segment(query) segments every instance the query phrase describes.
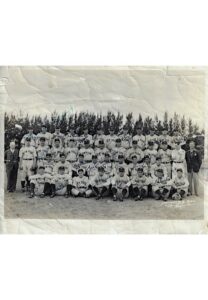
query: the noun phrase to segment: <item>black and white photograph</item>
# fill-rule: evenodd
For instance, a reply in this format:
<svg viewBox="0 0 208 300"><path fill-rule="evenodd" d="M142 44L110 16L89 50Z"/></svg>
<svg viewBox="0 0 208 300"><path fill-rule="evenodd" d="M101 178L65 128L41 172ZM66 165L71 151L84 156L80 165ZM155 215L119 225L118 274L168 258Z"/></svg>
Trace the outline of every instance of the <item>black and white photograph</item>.
<svg viewBox="0 0 208 300"><path fill-rule="evenodd" d="M204 175L205 171L204 152L204 118L205 76L203 68L158 66L150 67L66 67L45 66L39 67L18 67L13 66L4 69L9 80L5 86L7 95L4 118L5 139L4 143L5 183L4 216L10 219L80 219L121 220L199 220L204 218Z"/></svg>

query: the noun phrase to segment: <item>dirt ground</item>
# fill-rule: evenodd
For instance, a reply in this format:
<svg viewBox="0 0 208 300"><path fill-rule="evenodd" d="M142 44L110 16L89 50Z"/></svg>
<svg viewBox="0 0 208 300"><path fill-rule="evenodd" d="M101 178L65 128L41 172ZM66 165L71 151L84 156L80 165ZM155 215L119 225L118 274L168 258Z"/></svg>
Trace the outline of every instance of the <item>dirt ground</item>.
<svg viewBox="0 0 208 300"><path fill-rule="evenodd" d="M204 215L203 179L203 170L200 175L200 193L199 197L194 196L190 196L181 201L177 201L169 200L168 202L158 201L151 199L144 199L144 201L135 201L131 199L128 199L123 202L113 202L112 199L108 198L97 201L93 198L72 198L56 197L51 199L50 197L41 198L37 197L30 199L26 193L20 193L20 182L17 186L17 192L12 193L5 192L5 199L4 206L5 218L43 219L106 219L110 220L117 219L133 219L149 219L153 220L164 219L177 219L196 220L203 219Z"/></svg>

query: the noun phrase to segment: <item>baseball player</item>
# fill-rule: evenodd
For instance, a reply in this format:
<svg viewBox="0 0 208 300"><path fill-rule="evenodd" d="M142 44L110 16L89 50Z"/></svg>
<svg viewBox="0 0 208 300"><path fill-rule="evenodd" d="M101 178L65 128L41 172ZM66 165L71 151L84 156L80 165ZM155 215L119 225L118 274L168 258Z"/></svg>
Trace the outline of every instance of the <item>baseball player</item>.
<svg viewBox="0 0 208 300"><path fill-rule="evenodd" d="M80 136L79 141L79 146L80 148L84 147L84 143L87 139L89 141L91 148L93 145L93 140L92 135L90 135L87 126L85 129L84 127L83 134Z"/></svg>
<svg viewBox="0 0 208 300"><path fill-rule="evenodd" d="M78 148L76 147L76 143L74 139L72 138L71 137L68 141L64 150L64 152L66 156L66 160L71 163L74 164L72 163L76 162L78 154Z"/></svg>
<svg viewBox="0 0 208 300"><path fill-rule="evenodd" d="M128 166L129 173L131 177L132 176L137 175L137 169L139 168L143 168L143 164L140 159L138 162L138 158L135 154L133 157L132 155L132 164L131 162Z"/></svg>
<svg viewBox="0 0 208 300"><path fill-rule="evenodd" d="M144 150L146 143L146 137L143 135L142 130L143 132L142 127L143 126L137 126L136 131L136 135L133 136L133 140L136 140L138 143L138 147L143 150Z"/></svg>
<svg viewBox="0 0 208 300"><path fill-rule="evenodd" d="M51 142L52 134L48 132L47 133L47 129L46 125L43 124L41 128L41 132L37 134L36 145L37 147L40 143L40 138L45 138L45 145L47 146L51 146Z"/></svg>
<svg viewBox="0 0 208 300"><path fill-rule="evenodd" d="M133 156L137 156L138 161L142 160L144 157L144 153L141 149L141 148L138 147L138 142L137 140L133 140L132 142L132 146L131 148L127 150L126 157L127 162L132 162L132 158Z"/></svg>
<svg viewBox="0 0 208 300"><path fill-rule="evenodd" d="M66 160L65 154L64 153L60 153L60 161L57 162L54 166L53 173L56 174L57 174L60 167L61 166L63 166L66 174L70 175L71 178L72 174L72 171L71 164L67 161Z"/></svg>
<svg viewBox="0 0 208 300"><path fill-rule="evenodd" d="M151 182L150 178L145 176L143 170L143 168L137 168L137 174L132 176L131 180L133 196L135 199L135 201L139 201L138 200L142 201L144 197L147 197L148 193L148 187Z"/></svg>
<svg viewBox="0 0 208 300"><path fill-rule="evenodd" d="M159 145L161 145L162 142L167 142L168 148L170 148L172 143L172 139L170 135L168 134L168 130L167 126L164 126L161 131L162 131L162 133L158 138Z"/></svg>
<svg viewBox="0 0 208 300"><path fill-rule="evenodd" d="M36 158L37 156L36 151L34 147L30 145L31 139L28 137L26 137L25 142L25 146L20 149L19 155L20 161L19 166L21 173L20 171L21 182L22 192L26 191L25 190L25 178L27 181L27 188L29 188L30 184L29 179L30 177L33 173L33 171L36 166Z"/></svg>
<svg viewBox="0 0 208 300"><path fill-rule="evenodd" d="M148 147L144 152L145 156L149 156L150 158L150 163L153 164L155 163L157 154L157 150L154 149L154 143L153 141L149 141L148 143Z"/></svg>
<svg viewBox="0 0 208 300"><path fill-rule="evenodd" d="M119 168L122 167L124 168L126 176L127 175L128 175L129 170L128 166L125 162L124 156L121 154L119 154L118 157L118 161L114 163L114 172L113 170L114 175L115 175L119 173Z"/></svg>
<svg viewBox="0 0 208 300"><path fill-rule="evenodd" d="M55 161L53 162L58 162L60 159L60 153L63 153L64 152L64 148L62 147L61 142L59 138L55 138L53 144L54 144L51 149L52 159Z"/></svg>
<svg viewBox="0 0 208 300"><path fill-rule="evenodd" d="M28 133L24 135L21 141L21 146L25 146L26 142L26 139L29 138L30 138L30 146L36 147L36 142L37 136L33 133L33 129L30 125L30 127L28 127Z"/></svg>
<svg viewBox="0 0 208 300"><path fill-rule="evenodd" d="M63 166L59 166L57 174L54 174L51 180L51 187L52 193L50 197L52 198L56 196L57 195L61 196L65 196L67 198L70 196L72 187L72 180L70 175L65 173L65 167Z"/></svg>
<svg viewBox="0 0 208 300"><path fill-rule="evenodd" d="M46 159L46 154L49 153L50 153L50 149L48 145L46 145L46 142L45 137L40 137L39 140L39 144L36 150L37 156L37 166L43 165L43 161Z"/></svg>
<svg viewBox="0 0 208 300"><path fill-rule="evenodd" d="M123 129L123 134L119 135L119 137L121 140L121 146L126 149L129 149L131 146L132 141L132 137L129 133L128 135L128 130L127 126L124 126Z"/></svg>
<svg viewBox="0 0 208 300"><path fill-rule="evenodd" d="M46 157L44 161L43 160L43 165L45 168L45 173L51 176L50 177L54 176L53 175L54 165L55 164L53 160L52 159L51 153L46 153Z"/></svg>
<svg viewBox="0 0 208 300"><path fill-rule="evenodd" d="M152 165L151 170L151 177L154 178L156 177L156 173L158 169L162 169L163 171L163 173L165 177L169 177L170 178L168 175L168 172L165 164L162 163L162 160L160 156L158 156L157 155L155 164Z"/></svg>
<svg viewBox="0 0 208 300"><path fill-rule="evenodd" d="M98 169L98 173L93 179L91 184L92 186L93 191L96 196L96 200L98 200L102 198L109 192L110 180L108 176L108 175L105 174L105 171L103 167L101 166L99 166Z"/></svg>
<svg viewBox="0 0 208 300"><path fill-rule="evenodd" d="M146 147L148 147L148 143L151 141L152 143L153 141L154 147L153 146L154 150L157 150L158 148L158 144L159 144L158 140L158 136L155 134L155 130L152 126L149 130L149 134L147 135L146 136Z"/></svg>
<svg viewBox="0 0 208 300"><path fill-rule="evenodd" d="M172 162L173 160L172 167L172 177L176 176L176 171L178 168L182 168L185 175L185 172L186 167L185 162L186 164L185 158L185 150L181 149L181 142L176 140L175 141L175 149L172 150Z"/></svg>
<svg viewBox="0 0 208 300"><path fill-rule="evenodd" d="M77 171L78 174L79 175L73 178L72 187L72 195L75 197L85 197L87 198L91 196L92 192L91 185L90 187L90 182L87 176L84 176L84 174L85 170L81 168Z"/></svg>
<svg viewBox="0 0 208 300"><path fill-rule="evenodd" d="M121 140L119 137L117 140L116 138L116 143L115 148L113 148L111 152L112 158L113 161L117 162L118 160L118 155L124 155L122 156L126 157L126 149L121 146Z"/></svg>
<svg viewBox="0 0 208 300"><path fill-rule="evenodd" d="M109 135L107 135L105 140L106 142L106 146L110 151L114 148L115 148L116 143L117 135L115 135L115 131L113 127L111 126L109 130Z"/></svg>
<svg viewBox="0 0 208 300"><path fill-rule="evenodd" d="M169 197L170 191L172 185L172 181L166 177L165 177L162 169L158 169L156 173L156 177L152 180L152 191L153 197L157 200L162 199L163 201L167 201L168 197Z"/></svg>
<svg viewBox="0 0 208 300"><path fill-rule="evenodd" d="M143 168L143 169L145 176L149 177L150 176L151 178L152 166L151 161L149 156L147 154L145 157L144 155Z"/></svg>
<svg viewBox="0 0 208 300"><path fill-rule="evenodd" d="M166 168L168 173L168 177L171 178L172 178L172 168L171 164L172 158L172 149L171 151L168 147L168 142L164 140L163 140L160 145L160 149L158 150L158 154L161 158L162 159L162 163Z"/></svg>
<svg viewBox="0 0 208 300"><path fill-rule="evenodd" d="M176 145L179 141L180 145L181 146L185 145L185 141L183 136L182 136L177 128L175 128L173 132L173 134L171 142L171 147L172 149L176 149Z"/></svg>
<svg viewBox="0 0 208 300"><path fill-rule="evenodd" d="M127 198L129 194L129 188L131 184L131 182L129 176L125 173L125 169L122 167L120 167L117 174L112 178L112 185L113 201L118 201L116 200L123 201L125 197L126 198Z"/></svg>
<svg viewBox="0 0 208 300"><path fill-rule="evenodd" d="M90 180L91 181L93 177L95 177L98 173L98 168L99 164L98 160L97 155L92 155L92 162L88 164L87 168L86 169L87 174Z"/></svg>
<svg viewBox="0 0 208 300"><path fill-rule="evenodd" d="M64 144L65 137L63 133L61 133L60 127L56 127L55 130L55 131L51 136L51 143L53 147L55 144L55 140L59 139L60 140L60 144L63 148Z"/></svg>
<svg viewBox="0 0 208 300"><path fill-rule="evenodd" d="M49 175L43 171L45 171L45 167L44 166L40 166L38 169L38 173L36 175L32 175L30 178L30 193L29 198L33 198L36 194L36 196L40 196L42 198L46 196L47 195L51 195L51 187L50 182L51 178L47 176Z"/></svg>
<svg viewBox="0 0 208 300"><path fill-rule="evenodd" d="M79 154L83 154L84 155L84 159L85 163L91 163L92 161L92 155L96 154L95 153L93 149L92 149L90 145L90 141L89 140L85 140L84 143L84 147L79 150Z"/></svg>
<svg viewBox="0 0 208 300"><path fill-rule="evenodd" d="M103 162L105 158L105 154L108 153L110 153L107 147L105 147L105 144L103 140L100 140L98 143L98 147L96 148L95 153L97 155L98 159L99 162Z"/></svg>
<svg viewBox="0 0 208 300"><path fill-rule="evenodd" d="M173 178L172 182L173 181L172 187L173 189L172 199L177 200L181 200L186 196L188 192L188 188L189 184L188 180L185 175L184 177L183 169L180 168L176 170L177 176Z"/></svg>

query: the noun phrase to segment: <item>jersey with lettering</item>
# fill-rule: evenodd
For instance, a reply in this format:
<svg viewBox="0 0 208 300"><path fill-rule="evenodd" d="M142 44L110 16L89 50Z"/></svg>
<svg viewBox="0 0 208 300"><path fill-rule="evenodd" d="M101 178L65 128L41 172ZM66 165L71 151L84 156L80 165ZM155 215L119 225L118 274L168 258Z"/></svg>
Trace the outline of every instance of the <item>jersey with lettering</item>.
<svg viewBox="0 0 208 300"><path fill-rule="evenodd" d="M150 150L152 149L147 149L144 151L145 155L146 155L150 157L150 160L151 164L154 164L156 160L156 157L158 154L157 150L154 149Z"/></svg>
<svg viewBox="0 0 208 300"><path fill-rule="evenodd" d="M107 162L103 161L101 164L102 167L104 167L105 173L107 175L110 177L114 176L113 175L114 169L114 164L111 162Z"/></svg>
<svg viewBox="0 0 208 300"><path fill-rule="evenodd" d="M57 147L53 146L51 149L51 152L52 158L55 162L59 161L60 157L60 153L63 153L64 152L64 148L61 146Z"/></svg>
<svg viewBox="0 0 208 300"><path fill-rule="evenodd" d="M145 147L146 141L146 137L143 135L134 135L132 139L133 141L136 140L138 144L138 146L139 148L144 149Z"/></svg>
<svg viewBox="0 0 208 300"><path fill-rule="evenodd" d="M61 161L57 162L54 166L53 172L54 174L58 173L59 167L63 166L65 169L65 173L70 175L71 177L72 173L72 170L71 165L68 161L62 162Z"/></svg>
<svg viewBox="0 0 208 300"><path fill-rule="evenodd" d="M104 148L100 149L102 148L96 148L95 153L97 155L98 159L98 161L102 162L103 160L104 162L105 156L106 153L110 154L110 152L106 147Z"/></svg>
<svg viewBox="0 0 208 300"><path fill-rule="evenodd" d="M130 179L128 175L124 174L124 176L121 176L119 174L115 175L112 179L112 185L118 188L122 189L127 187L128 188L131 184L131 183Z"/></svg>
<svg viewBox="0 0 208 300"><path fill-rule="evenodd" d="M95 163L95 165L92 161L90 164L89 163L86 169L88 176L91 177L96 176L98 173L98 169L99 163Z"/></svg>
<svg viewBox="0 0 208 300"><path fill-rule="evenodd" d="M101 140L105 141L103 142L106 143L106 136L103 134L99 135L97 134L93 136L94 144L95 148L98 147L99 147L99 141Z"/></svg>
<svg viewBox="0 0 208 300"><path fill-rule="evenodd" d="M91 148L82 148L79 150L79 154L83 154L84 156L84 160L87 162L92 161L92 155L94 155L94 150Z"/></svg>
<svg viewBox="0 0 208 300"><path fill-rule="evenodd" d="M81 177L77 176L73 178L73 182L72 183L75 188L80 189L86 189L88 188L90 183L88 177L85 176Z"/></svg>
<svg viewBox="0 0 208 300"><path fill-rule="evenodd" d="M31 139L30 144L30 146L36 147L36 143L37 137L34 133L30 134L28 133L24 135L21 141L21 144L24 145L25 145L26 138L30 137L29 138Z"/></svg>
<svg viewBox="0 0 208 300"><path fill-rule="evenodd" d="M115 135L107 135L106 138L106 146L109 150L113 150L111 149L115 148L116 140L118 137L118 136L114 134Z"/></svg>
<svg viewBox="0 0 208 300"><path fill-rule="evenodd" d="M168 172L166 166L163 164L157 165L156 163L152 165L151 168L151 176L152 178L156 177L156 174L157 170L162 169L163 171L164 176L166 177L168 176Z"/></svg>
<svg viewBox="0 0 208 300"><path fill-rule="evenodd" d="M126 149L122 147L117 147L113 148L111 152L112 156L112 159L115 161L119 160L118 159L118 155L124 155L122 156L126 157Z"/></svg>
<svg viewBox="0 0 208 300"><path fill-rule="evenodd" d="M67 186L67 185L72 183L72 181L70 175L66 174L56 174L52 177L51 182L53 184L55 184L56 188L56 190L60 190Z"/></svg>
<svg viewBox="0 0 208 300"><path fill-rule="evenodd" d="M101 177L98 173L94 178L92 184L93 185L97 187L101 187L108 186L110 185L110 181L109 176L105 174L102 176Z"/></svg>
<svg viewBox="0 0 208 300"><path fill-rule="evenodd" d="M122 142L121 141L121 146L125 148L125 149L129 149L131 147L132 137L130 134L122 134L118 136L120 137L118 138L120 138Z"/></svg>
<svg viewBox="0 0 208 300"><path fill-rule="evenodd" d="M137 169L139 168L143 168L143 163L139 163L135 164L131 163L128 165L129 174L130 172L131 176L137 175Z"/></svg>
<svg viewBox="0 0 208 300"><path fill-rule="evenodd" d="M126 154L126 158L131 161L133 156L137 156L137 159L142 160L144 157L144 151L140 150L142 149L138 147L136 148L131 148L127 150Z"/></svg>
<svg viewBox="0 0 208 300"><path fill-rule="evenodd" d="M161 178L156 177L152 179L152 186L153 186L157 188L161 188L169 186L172 186L172 180L171 180L168 178L164 176Z"/></svg>
<svg viewBox="0 0 208 300"><path fill-rule="evenodd" d="M19 157L23 159L24 161L24 159L28 160L26 159L31 159L31 160L35 158L36 158L37 155L36 152L35 148L32 146L26 147L28 146L25 146L21 148L19 153Z"/></svg>
<svg viewBox="0 0 208 300"><path fill-rule="evenodd" d="M51 161L44 160L43 163L44 168L45 166L45 173L48 174L53 175L53 171L55 163L53 163L55 162L51 160Z"/></svg>
<svg viewBox="0 0 208 300"><path fill-rule="evenodd" d="M40 160L44 160L46 158L46 154L49 153L50 153L50 149L49 146L46 145L44 146L39 145L36 150L37 154L37 159Z"/></svg>
<svg viewBox="0 0 208 300"><path fill-rule="evenodd" d="M141 176L135 175L134 176L133 175L131 179L131 183L133 186L144 187L142 186L147 186L152 183L151 182L150 178L144 175Z"/></svg>
<svg viewBox="0 0 208 300"><path fill-rule="evenodd" d="M158 151L158 155L160 156L163 163L170 163L172 158L172 150L168 149L164 150L165 149L159 149Z"/></svg>
<svg viewBox="0 0 208 300"><path fill-rule="evenodd" d="M43 185L43 187L46 182L50 182L50 178L49 178L48 174L44 174L46 173L42 174L44 175L38 174L30 176L30 183L34 183L36 185L42 185Z"/></svg>

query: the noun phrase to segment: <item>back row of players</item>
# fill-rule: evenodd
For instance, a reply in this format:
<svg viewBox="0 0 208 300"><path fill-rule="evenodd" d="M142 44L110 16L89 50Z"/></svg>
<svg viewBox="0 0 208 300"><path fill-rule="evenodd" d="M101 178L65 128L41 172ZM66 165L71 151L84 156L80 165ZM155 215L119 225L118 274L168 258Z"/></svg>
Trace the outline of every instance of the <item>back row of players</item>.
<svg viewBox="0 0 208 300"><path fill-rule="evenodd" d="M94 194L98 199L111 192L114 200L118 199L122 201L126 197L130 194L136 200L141 200L146 196L151 195L157 199L167 200L170 194L175 198L181 199L187 194L188 184L186 172L185 151L180 147L185 143L183 138L176 129L173 136L169 136L166 128L163 128L161 135L157 136L151 127L149 135L144 136L142 133L142 127L138 125L135 136L128 134L128 130L125 126L121 135L115 135L113 128L110 128L109 135L104 135L102 128L99 128L96 135L92 136L88 133L88 129L84 130L83 135L77 136L73 127L66 136L60 132L59 128L55 128L55 133L52 134L47 131L44 125L41 132L35 135L31 127L21 141L22 146L19 152L22 190L24 191L25 187L25 180L31 189L30 198L37 194L42 196L49 195L53 198L55 195L78 196L83 196L88 197Z"/></svg>

